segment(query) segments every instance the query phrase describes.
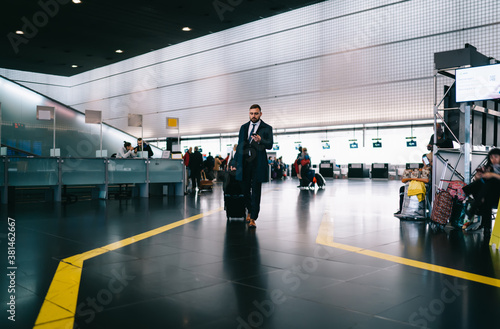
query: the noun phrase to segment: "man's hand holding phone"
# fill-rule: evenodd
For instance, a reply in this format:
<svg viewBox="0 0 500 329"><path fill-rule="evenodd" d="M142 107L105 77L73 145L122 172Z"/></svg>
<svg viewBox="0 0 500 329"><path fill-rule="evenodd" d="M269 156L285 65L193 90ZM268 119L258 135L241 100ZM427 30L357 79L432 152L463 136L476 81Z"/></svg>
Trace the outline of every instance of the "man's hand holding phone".
<svg viewBox="0 0 500 329"><path fill-rule="evenodd" d="M261 137L255 133L252 133L251 138L252 136L252 138L255 142L259 142L261 141Z"/></svg>

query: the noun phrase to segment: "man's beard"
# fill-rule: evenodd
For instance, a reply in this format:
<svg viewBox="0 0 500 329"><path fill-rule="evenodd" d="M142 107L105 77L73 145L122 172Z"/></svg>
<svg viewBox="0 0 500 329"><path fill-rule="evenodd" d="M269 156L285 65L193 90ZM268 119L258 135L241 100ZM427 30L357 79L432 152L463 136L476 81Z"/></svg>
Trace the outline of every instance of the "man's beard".
<svg viewBox="0 0 500 329"><path fill-rule="evenodd" d="M260 119L254 118L249 119L254 123L255 123Z"/></svg>

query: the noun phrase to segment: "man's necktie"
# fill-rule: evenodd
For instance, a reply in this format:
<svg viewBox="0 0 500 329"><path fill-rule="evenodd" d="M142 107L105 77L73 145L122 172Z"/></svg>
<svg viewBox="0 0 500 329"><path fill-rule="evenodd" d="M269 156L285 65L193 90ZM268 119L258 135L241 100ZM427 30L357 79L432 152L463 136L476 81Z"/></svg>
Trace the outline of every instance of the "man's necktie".
<svg viewBox="0 0 500 329"><path fill-rule="evenodd" d="M253 126L249 136L248 142L251 143L252 141L252 134L254 133L256 124L252 124Z"/></svg>

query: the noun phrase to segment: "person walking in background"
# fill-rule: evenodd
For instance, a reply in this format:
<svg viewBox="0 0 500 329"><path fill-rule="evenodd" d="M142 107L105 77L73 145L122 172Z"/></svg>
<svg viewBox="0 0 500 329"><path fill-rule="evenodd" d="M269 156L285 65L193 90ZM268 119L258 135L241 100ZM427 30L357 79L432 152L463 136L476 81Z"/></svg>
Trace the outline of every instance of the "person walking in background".
<svg viewBox="0 0 500 329"><path fill-rule="evenodd" d="M215 179L216 180L220 179L219 178L218 175L220 168L220 167L222 163L220 155L216 155L215 159L214 160L214 164L213 168Z"/></svg>
<svg viewBox="0 0 500 329"><path fill-rule="evenodd" d="M236 162L235 157L237 150L237 148L238 144L234 144L231 152L228 156L227 165L227 170L233 171L231 170L236 170Z"/></svg>
<svg viewBox="0 0 500 329"><path fill-rule="evenodd" d="M189 168L189 164L190 156L192 152L192 147L189 147L188 151L185 154L183 158L184 164L187 168Z"/></svg>
<svg viewBox="0 0 500 329"><path fill-rule="evenodd" d="M198 151L198 147L194 147L194 151L190 156L189 162L189 166L191 173L192 187L192 191L194 192L197 186L199 189L201 177L201 172L203 160L201 153Z"/></svg>
<svg viewBox="0 0 500 329"><path fill-rule="evenodd" d="M190 156L192 152L192 147L189 147L188 151L184 154L183 159L184 164L186 167L186 180L185 185L186 183L186 187L189 191L189 180L191 177L189 165Z"/></svg>
<svg viewBox="0 0 500 329"><path fill-rule="evenodd" d="M269 168L266 149L272 149L273 143L273 136L272 127L261 120L262 113L260 105L255 104L250 107L249 114L250 121L242 125L239 132L238 146L235 158L236 160L236 179L243 182L243 187L246 207L248 211L247 220L250 227L255 228L260 209L261 191L262 183L269 181Z"/></svg>

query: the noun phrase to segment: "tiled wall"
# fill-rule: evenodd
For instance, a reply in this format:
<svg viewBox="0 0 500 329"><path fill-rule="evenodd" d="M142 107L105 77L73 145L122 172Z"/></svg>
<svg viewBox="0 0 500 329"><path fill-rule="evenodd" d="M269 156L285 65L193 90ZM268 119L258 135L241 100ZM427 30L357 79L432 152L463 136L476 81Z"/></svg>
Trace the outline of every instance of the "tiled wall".
<svg viewBox="0 0 500 329"><path fill-rule="evenodd" d="M133 134L141 133L127 127L127 113L142 113L144 117L144 137L176 136L177 132L165 131L165 117L179 117L181 135L228 132L235 132L248 118L248 107L257 102L263 107L263 120L278 128L330 126L346 124L431 119L433 104L433 53L458 49L469 43L488 56L500 58L500 2L496 0L426 0L392 1L331 0L170 47L99 69L65 79L68 91L57 77L42 79L37 75L30 84L28 76L22 75L23 83L52 97L66 100L72 106L83 111L87 109L102 110L107 122ZM440 77L438 91L449 80ZM0 74L15 75L10 71L2 70Z"/></svg>

